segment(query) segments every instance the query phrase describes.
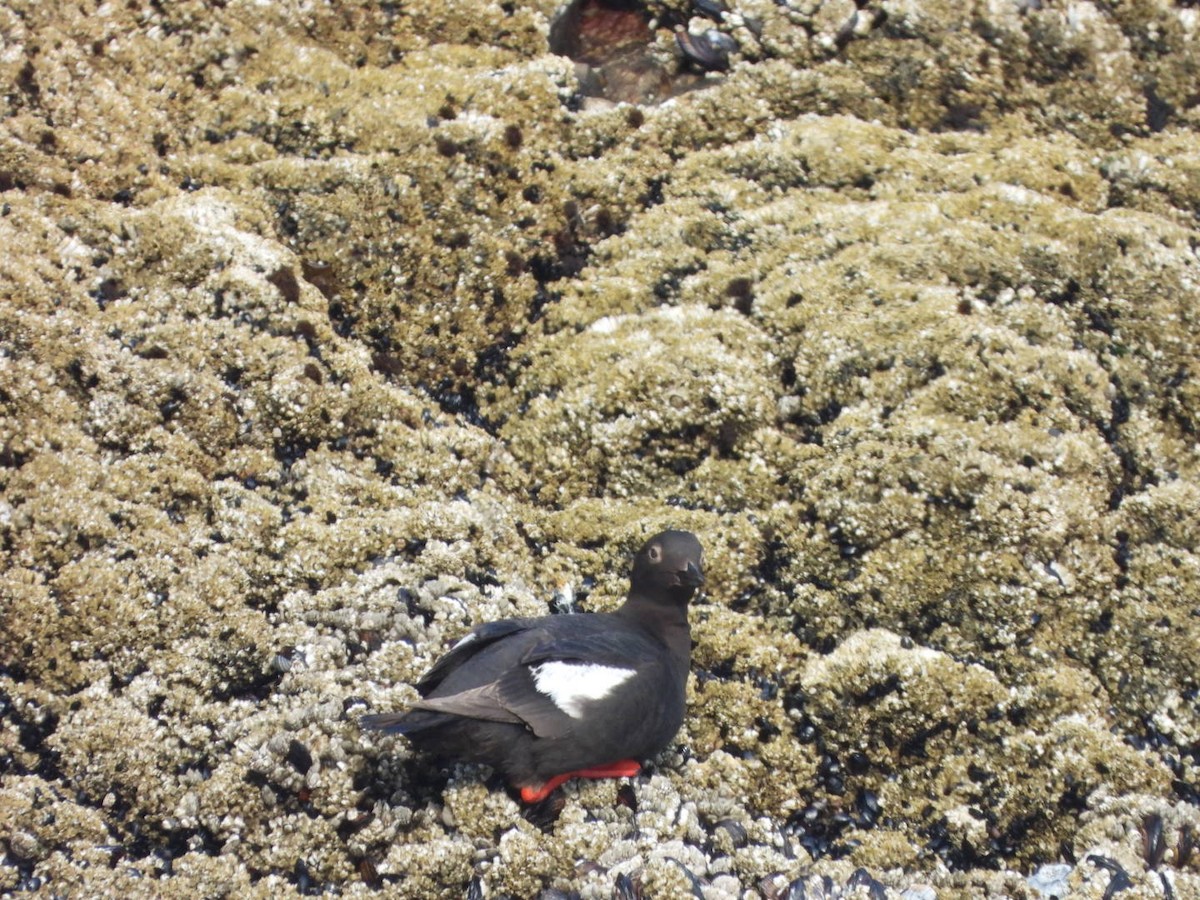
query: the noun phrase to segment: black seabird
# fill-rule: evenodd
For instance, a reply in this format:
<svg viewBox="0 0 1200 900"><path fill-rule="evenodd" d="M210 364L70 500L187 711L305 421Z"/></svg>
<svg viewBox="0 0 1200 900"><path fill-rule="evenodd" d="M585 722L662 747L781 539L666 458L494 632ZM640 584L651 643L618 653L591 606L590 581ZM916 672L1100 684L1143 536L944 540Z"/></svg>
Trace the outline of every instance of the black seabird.
<svg viewBox="0 0 1200 900"><path fill-rule="evenodd" d="M539 802L570 777L628 777L640 772L640 760L654 755L673 738L683 721L691 645L687 605L704 580L701 567L702 548L696 536L686 531L663 531L647 541L634 558L629 595L616 612L507 619L478 626L451 648L415 685L422 699L405 712L364 716L362 725L404 735L418 748L448 758L489 764L517 787L524 803Z"/></svg>

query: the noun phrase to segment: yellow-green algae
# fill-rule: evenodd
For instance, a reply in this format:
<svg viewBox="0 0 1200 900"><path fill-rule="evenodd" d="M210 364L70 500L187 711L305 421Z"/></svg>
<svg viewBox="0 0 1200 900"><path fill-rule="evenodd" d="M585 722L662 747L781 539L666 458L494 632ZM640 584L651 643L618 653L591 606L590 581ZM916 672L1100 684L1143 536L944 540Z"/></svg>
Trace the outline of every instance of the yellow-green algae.
<svg viewBox="0 0 1200 900"><path fill-rule="evenodd" d="M1200 893L1200 859L1178 853L1197 816L1200 483L1197 456L1198 16L1172 4L885 3L730 3L739 64L710 87L654 108L579 106L571 63L546 52L552 4L235 3L12 4L0 9L0 244L0 722L0 889L67 895L278 897L314 886L409 897L458 896L476 878L494 895L535 896L546 887L608 897L618 873L636 877L649 897L691 890L683 865L716 897L753 896L763 878L847 877L860 864L894 889L929 883L941 897L1030 896L1024 877L1042 862L1078 859L1069 881L1080 897L1103 896L1110 878L1088 855L1119 861L1139 898L1164 895L1142 847L1147 817L1161 817L1168 850L1160 867L1180 898ZM694 529L706 544L707 597L694 608L695 672L680 738L634 786L636 810L612 783L567 785L559 818L541 830L479 768L446 769L354 724L359 712L403 706L419 673L473 623L541 612L574 590L595 610L619 602L630 550L665 525ZM850 816L835 858L810 855L804 823L828 827L839 810ZM882 815L864 820L863 796L878 797Z"/></svg>

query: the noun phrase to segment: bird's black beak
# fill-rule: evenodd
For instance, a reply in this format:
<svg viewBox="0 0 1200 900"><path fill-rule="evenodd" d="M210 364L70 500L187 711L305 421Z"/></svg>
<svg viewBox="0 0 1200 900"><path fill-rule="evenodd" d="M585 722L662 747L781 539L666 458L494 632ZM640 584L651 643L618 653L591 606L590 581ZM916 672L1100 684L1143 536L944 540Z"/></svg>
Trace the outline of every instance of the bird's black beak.
<svg viewBox="0 0 1200 900"><path fill-rule="evenodd" d="M681 586L692 588L697 588L703 585L705 579L698 566L693 562L689 561L686 569L676 573L677 583Z"/></svg>

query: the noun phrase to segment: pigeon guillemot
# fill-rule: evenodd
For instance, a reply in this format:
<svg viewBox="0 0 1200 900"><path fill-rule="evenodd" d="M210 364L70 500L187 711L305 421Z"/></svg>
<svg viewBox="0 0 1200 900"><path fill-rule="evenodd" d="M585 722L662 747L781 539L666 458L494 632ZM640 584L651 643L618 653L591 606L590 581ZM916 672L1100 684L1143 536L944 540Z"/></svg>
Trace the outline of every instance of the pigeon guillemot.
<svg viewBox="0 0 1200 900"><path fill-rule="evenodd" d="M404 735L417 747L443 757L489 764L518 788L524 803L538 802L571 777L601 778L637 775L641 760L654 755L673 738L683 721L691 645L687 605L704 580L701 568L702 547L695 535L684 531L664 531L649 539L634 558L629 596L617 611L502 620L478 626L453 646L415 685L422 699L405 712L363 716L362 725Z"/></svg>

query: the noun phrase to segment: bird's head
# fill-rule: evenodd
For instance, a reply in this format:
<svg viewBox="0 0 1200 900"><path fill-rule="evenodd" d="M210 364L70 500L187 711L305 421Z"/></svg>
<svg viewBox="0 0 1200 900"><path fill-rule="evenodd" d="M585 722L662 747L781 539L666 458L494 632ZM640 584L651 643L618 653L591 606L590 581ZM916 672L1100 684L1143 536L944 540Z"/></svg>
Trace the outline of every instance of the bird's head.
<svg viewBox="0 0 1200 900"><path fill-rule="evenodd" d="M631 579L631 595L648 596L665 596L674 600L689 601L704 582L701 544L695 535L687 531L668 530L655 535L644 544L635 557Z"/></svg>

